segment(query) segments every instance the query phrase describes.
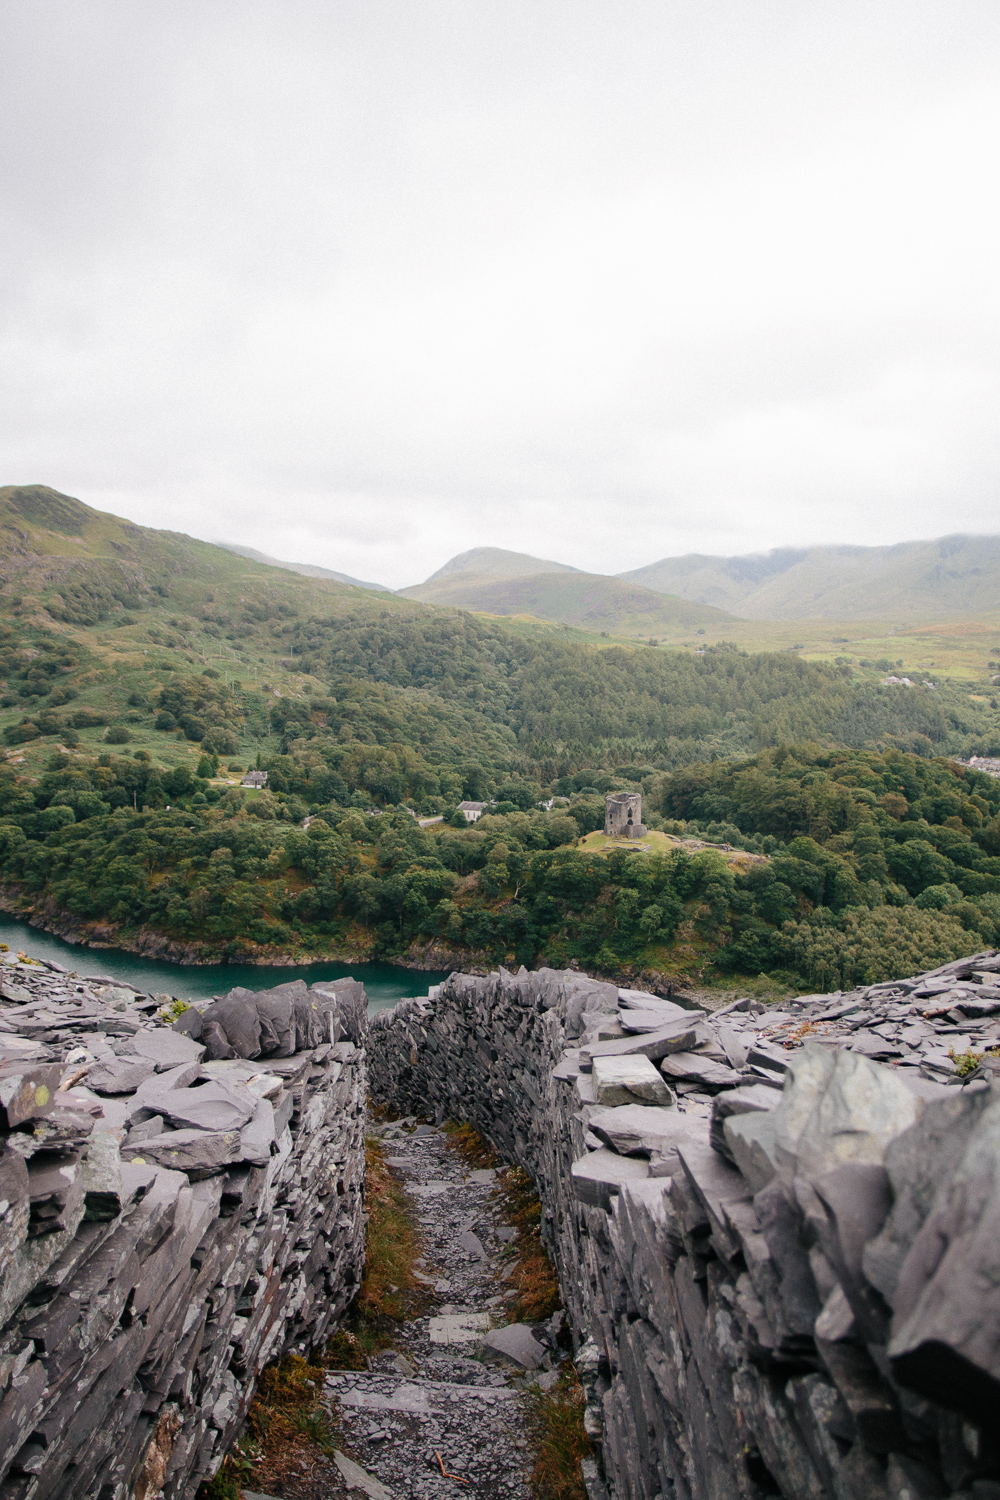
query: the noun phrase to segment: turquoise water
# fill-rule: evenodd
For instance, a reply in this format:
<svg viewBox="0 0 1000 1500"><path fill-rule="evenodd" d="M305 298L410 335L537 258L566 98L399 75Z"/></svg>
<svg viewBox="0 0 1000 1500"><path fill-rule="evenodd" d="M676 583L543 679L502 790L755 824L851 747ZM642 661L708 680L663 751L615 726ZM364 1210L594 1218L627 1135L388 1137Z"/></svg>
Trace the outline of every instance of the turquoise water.
<svg viewBox="0 0 1000 1500"><path fill-rule="evenodd" d="M415 971L385 963L360 963L352 965L324 963L296 966L267 966L234 964L183 966L166 961L146 959L118 949L93 949L71 944L0 913L0 942L6 943L12 951L22 950L29 956L59 963L83 976L94 973L125 981L147 992L166 992L187 1001L200 1000L225 993L236 985L259 990L300 977L308 983L353 976L366 986L369 1016L394 1005L399 999L424 995L430 986L440 983L447 975L443 972Z"/></svg>

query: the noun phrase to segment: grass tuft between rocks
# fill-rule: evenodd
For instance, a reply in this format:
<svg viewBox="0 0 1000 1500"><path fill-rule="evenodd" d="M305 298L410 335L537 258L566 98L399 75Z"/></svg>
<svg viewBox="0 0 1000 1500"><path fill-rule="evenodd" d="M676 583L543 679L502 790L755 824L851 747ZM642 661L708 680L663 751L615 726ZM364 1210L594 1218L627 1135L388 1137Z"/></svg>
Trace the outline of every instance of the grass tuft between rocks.
<svg viewBox="0 0 1000 1500"><path fill-rule="evenodd" d="M525 1396L528 1421L535 1447L535 1460L530 1483L533 1500L586 1500L586 1490L582 1475L582 1461L590 1451L584 1427L585 1396L574 1367L568 1361L561 1369L558 1382L548 1393L537 1387L530 1387Z"/></svg>
<svg viewBox="0 0 1000 1500"><path fill-rule="evenodd" d="M514 1265L510 1280L513 1290L506 1309L511 1321L536 1323L552 1315L562 1304L558 1281L541 1238L541 1205L531 1177L522 1167L503 1166L493 1147L468 1123L447 1122L444 1128L452 1145L475 1167L494 1167L498 1173L498 1186L494 1194L506 1222L516 1230L517 1237L514 1243Z"/></svg>
<svg viewBox="0 0 1000 1500"><path fill-rule="evenodd" d="M415 1262L421 1254L420 1236L402 1186L389 1169L382 1142L370 1136L366 1141L366 1177L365 1200L368 1215L365 1263L360 1290L339 1329L334 1333L327 1347L328 1368L366 1369L368 1359L393 1343L399 1323L419 1315L429 1298L412 1273Z"/></svg>

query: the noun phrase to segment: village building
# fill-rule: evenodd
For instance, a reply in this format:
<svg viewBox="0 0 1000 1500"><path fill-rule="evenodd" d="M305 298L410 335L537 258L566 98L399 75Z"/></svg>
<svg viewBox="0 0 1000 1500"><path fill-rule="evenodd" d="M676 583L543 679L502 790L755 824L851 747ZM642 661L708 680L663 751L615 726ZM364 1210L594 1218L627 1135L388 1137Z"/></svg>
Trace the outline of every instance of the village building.
<svg viewBox="0 0 1000 1500"><path fill-rule="evenodd" d="M486 804L479 801L463 801L459 803L457 810L463 814L467 822L472 823L476 822L482 815L485 809Z"/></svg>
<svg viewBox="0 0 1000 1500"><path fill-rule="evenodd" d="M614 792L607 794L604 833L609 837L641 838L647 834L648 830L642 822L641 794L637 792Z"/></svg>
<svg viewBox="0 0 1000 1500"><path fill-rule="evenodd" d="M268 773L264 771L253 770L245 773L241 776L241 786L250 788L261 789L266 786Z"/></svg>

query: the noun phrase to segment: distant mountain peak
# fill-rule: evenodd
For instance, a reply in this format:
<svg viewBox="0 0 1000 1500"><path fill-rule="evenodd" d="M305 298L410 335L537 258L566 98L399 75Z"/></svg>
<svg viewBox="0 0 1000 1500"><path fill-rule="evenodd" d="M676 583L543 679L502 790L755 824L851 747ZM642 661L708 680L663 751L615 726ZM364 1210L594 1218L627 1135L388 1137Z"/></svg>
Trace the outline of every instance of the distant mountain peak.
<svg viewBox="0 0 1000 1500"><path fill-rule="evenodd" d="M279 560L250 547L219 541L216 545L234 554L271 567L283 569L306 577L331 579L341 583L375 592L392 592L387 586L374 582L363 581L346 574L314 565Z"/></svg>
<svg viewBox="0 0 1000 1500"><path fill-rule="evenodd" d="M574 573L582 571L568 565L548 560L539 559L531 555L494 547L478 547L455 556L425 580L428 584L444 577L456 574L512 578L540 574L565 572Z"/></svg>

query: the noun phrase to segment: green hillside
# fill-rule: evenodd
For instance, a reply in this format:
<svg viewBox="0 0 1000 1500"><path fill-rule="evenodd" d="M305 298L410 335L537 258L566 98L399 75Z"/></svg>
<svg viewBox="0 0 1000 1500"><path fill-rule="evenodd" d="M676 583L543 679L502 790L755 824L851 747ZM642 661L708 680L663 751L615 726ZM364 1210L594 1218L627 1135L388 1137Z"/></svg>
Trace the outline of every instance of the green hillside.
<svg viewBox="0 0 1000 1500"><path fill-rule="evenodd" d="M736 616L755 620L808 619L864 620L873 619L934 620L992 612L1000 608L1000 537L957 535L929 541L907 542L885 547L835 546L774 550L769 553L725 558L693 554L660 561L619 575L625 580L665 594L731 611Z"/></svg>
<svg viewBox="0 0 1000 1500"><path fill-rule="evenodd" d="M434 581L399 591L402 597L500 616L524 616L572 625L594 633L630 637L675 637L700 630L723 631L733 618L720 610L668 597L609 576L565 571L508 577L460 572L435 576Z"/></svg>

